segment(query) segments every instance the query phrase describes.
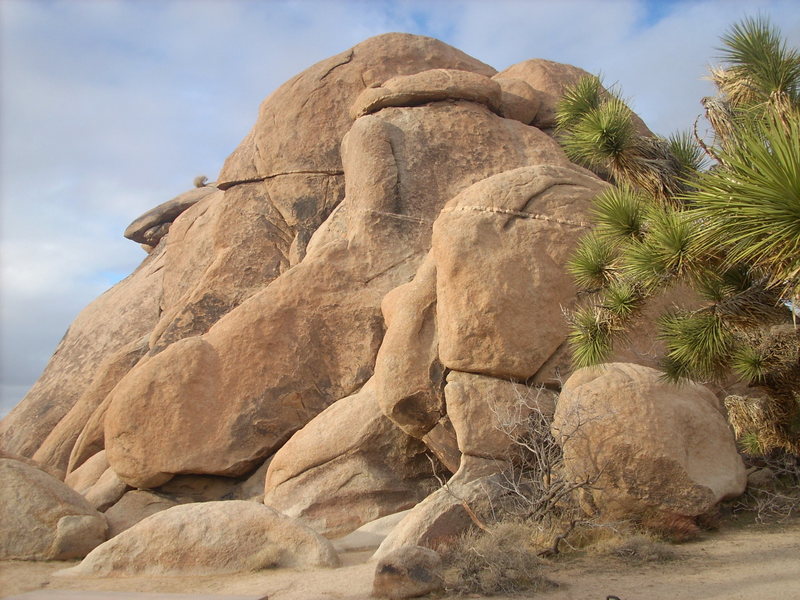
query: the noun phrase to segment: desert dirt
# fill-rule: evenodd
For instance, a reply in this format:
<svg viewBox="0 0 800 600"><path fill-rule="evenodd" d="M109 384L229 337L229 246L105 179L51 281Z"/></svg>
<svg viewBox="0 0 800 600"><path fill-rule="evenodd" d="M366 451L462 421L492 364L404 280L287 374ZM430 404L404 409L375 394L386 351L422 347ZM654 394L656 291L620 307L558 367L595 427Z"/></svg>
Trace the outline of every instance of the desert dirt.
<svg viewBox="0 0 800 600"><path fill-rule="evenodd" d="M677 558L667 562L637 565L630 565L617 558L587 554L567 556L551 562L545 569L547 577L560 585L551 591L520 595L515 598L540 598L544 600L604 600L610 594L623 600L751 600L789 600L800 597L800 519L796 518L786 523L766 526L725 524L720 530L706 534L699 540L675 546ZM60 577L55 572L76 562L38 562L8 561L0 563L0 597L41 589L224 594L265 594L272 600L352 600L369 598L375 563L370 561L371 551L343 553L341 568L307 571L280 569L240 575L205 577L94 578ZM495 596L498 600L510 598Z"/></svg>

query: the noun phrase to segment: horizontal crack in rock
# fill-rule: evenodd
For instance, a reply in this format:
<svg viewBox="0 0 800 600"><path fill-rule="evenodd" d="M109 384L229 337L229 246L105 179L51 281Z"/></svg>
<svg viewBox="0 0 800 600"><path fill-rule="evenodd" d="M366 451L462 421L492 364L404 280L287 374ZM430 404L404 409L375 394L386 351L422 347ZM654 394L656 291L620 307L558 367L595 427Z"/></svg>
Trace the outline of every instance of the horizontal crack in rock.
<svg viewBox="0 0 800 600"><path fill-rule="evenodd" d="M303 174L320 175L333 176L344 175L344 170L296 170L277 173L251 178L220 182L215 186L221 190L226 190L238 185L262 182L274 178L282 176Z"/></svg>
<svg viewBox="0 0 800 600"><path fill-rule="evenodd" d="M527 218L541 220L554 223L584 228L591 228L590 223L561 219L539 214L515 211L496 207L464 206L450 207L442 209L441 213L450 212L481 212L508 215L520 218Z"/></svg>

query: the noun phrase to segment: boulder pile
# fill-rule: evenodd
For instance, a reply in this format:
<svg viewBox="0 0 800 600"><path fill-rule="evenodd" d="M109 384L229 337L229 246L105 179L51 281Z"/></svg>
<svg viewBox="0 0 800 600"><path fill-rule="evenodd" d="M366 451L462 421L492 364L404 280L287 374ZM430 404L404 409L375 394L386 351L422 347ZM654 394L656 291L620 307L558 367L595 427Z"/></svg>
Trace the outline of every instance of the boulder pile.
<svg viewBox="0 0 800 600"><path fill-rule="evenodd" d="M42 559L83 555L112 534L76 571L85 574L184 571L206 568L180 547L137 554L131 548L161 548L176 527L204 546L198 555L210 570L225 571L297 564L301 555L315 565L335 565L335 554L323 537L338 538L377 518L418 506L432 522L470 523L437 488L455 472L458 486L483 481L503 467L508 439L499 433L501 416L533 385L549 389L545 409L561 424L583 400L600 411L613 396L614 458L640 451L627 432L652 416L660 418L639 432L656 472L663 463L682 482L677 502L651 471L643 484L624 469L604 472L610 486L623 488L627 498L695 517L738 489L742 468L712 394L699 390L673 392L677 401L659 409L664 392L643 375L624 380L629 396L612 391L613 384L581 375L555 405L557 393L570 372L563 312L575 304L577 294L563 264L588 225L591 199L609 184L568 159L552 136L554 107L562 90L585 73L574 67L534 58L501 72L435 39L386 33L304 70L265 99L254 127L226 161L215 183L189 191L137 218L124 234L149 252L139 268L87 307L71 326L39 381L0 426L2 448L65 474L65 484L12 458L7 477L49 478L60 487L58 509L34 509L27 518L43 518L39 545L18 544L7 556ZM433 539L414 509L403 531L387 548ZM654 366L648 329L616 359ZM714 426L714 440L673 431L700 412ZM224 546L233 538L249 540L238 564L227 563ZM565 448L576 477L585 476L584 448ZM91 532L80 549L67 536L79 526ZM593 499L593 507L622 505L608 495ZM292 550L263 540L296 539ZM699 444L682 463L683 444ZM452 518L429 512L440 503Z"/></svg>

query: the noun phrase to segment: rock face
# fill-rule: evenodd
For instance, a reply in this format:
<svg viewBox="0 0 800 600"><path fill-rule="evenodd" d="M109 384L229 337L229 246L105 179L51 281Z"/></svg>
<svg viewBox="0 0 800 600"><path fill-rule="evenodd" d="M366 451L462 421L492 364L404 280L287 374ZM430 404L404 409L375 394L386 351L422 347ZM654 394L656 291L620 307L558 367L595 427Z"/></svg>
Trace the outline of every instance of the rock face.
<svg viewBox="0 0 800 600"><path fill-rule="evenodd" d="M432 491L434 479L456 472L459 485L481 480L502 467L509 440L491 406L511 407L524 382L545 383L555 390L568 372L562 311L575 303L575 291L562 265L587 227L590 200L608 185L568 159L550 135L557 95L586 72L569 66L534 59L500 72L437 40L402 33L374 37L295 76L264 101L253 129L226 160L215 185L191 190L153 209L132 223L126 233L150 252L137 271L93 303L76 319L39 382L0 426L2 448L68 474L69 483L107 513L115 534L144 519L152 509L176 516L174 502L259 499L331 536L341 536L370 520L414 505ZM435 494L434 522L463 521L463 509ZM177 568L201 569L186 558L173 562L155 553L129 569L147 571L161 559ZM404 542L415 544L438 535L411 532ZM255 552L241 564L266 564L268 557ZM229 508L246 522L254 509ZM97 572L117 572L113 556Z"/></svg>
<svg viewBox="0 0 800 600"><path fill-rule="evenodd" d="M689 383L678 386L663 381L660 372L644 366L624 363L612 363L601 367L582 369L567 379L557 405L553 425L554 434L565 440L563 444L566 475L573 481L593 480L591 491L584 497L584 507L609 519L646 517L653 513L693 517L707 513L721 500L740 495L746 486L746 473L731 432L714 395L702 385Z"/></svg>
<svg viewBox="0 0 800 600"><path fill-rule="evenodd" d="M181 505L153 515L98 547L77 566L60 572L64 575L93 576L117 576L182 574L209 575L250 571L273 567L332 567L338 565L338 557L329 542L305 526L263 505L242 501L224 501Z"/></svg>
<svg viewBox="0 0 800 600"><path fill-rule="evenodd" d="M331 171L342 171L338 144L353 122L347 110L365 88L381 84L393 77L413 74L436 68L453 69L477 73L491 77L497 72L491 67L436 39L404 34L388 34L372 38L342 53L320 62L285 83L262 104L257 123L226 163L219 178L222 190L232 182L258 178L278 179L280 173L315 172L323 175ZM296 123L313 123L313 126L298 129Z"/></svg>
<svg viewBox="0 0 800 600"><path fill-rule="evenodd" d="M497 475L489 475L466 482L454 482L437 490L405 514L403 518L385 538L373 556L379 560L405 546L420 546L428 548L435 548L444 543L451 542L469 528L475 525L464 505L468 506L478 518L485 521L496 511L501 510L508 494L498 483Z"/></svg>
<svg viewBox="0 0 800 600"><path fill-rule="evenodd" d="M105 451L101 450L87 460L77 469L67 474L64 481L67 485L82 495L95 484L109 467Z"/></svg>
<svg viewBox="0 0 800 600"><path fill-rule="evenodd" d="M183 212L217 189L212 186L194 188L150 210L133 221L126 229L123 235L127 238L140 243L155 247L160 240L169 230L169 225Z"/></svg>
<svg viewBox="0 0 800 600"><path fill-rule="evenodd" d="M161 292L161 278L159 273L164 263L164 253L162 247L149 256L133 274L106 292L84 309L71 325L41 377L20 403L0 423L0 444L7 451L30 457L42 444L48 435L98 376L99 367L107 357L152 329L158 316L158 298Z"/></svg>
<svg viewBox="0 0 800 600"><path fill-rule="evenodd" d="M191 502L187 499L182 501L165 495L143 490L133 490L126 493L113 505L105 513L109 528L108 537L113 538L148 517L183 503Z"/></svg>
<svg viewBox="0 0 800 600"><path fill-rule="evenodd" d="M388 107L405 107L425 104L431 102L451 100L465 100L483 105L496 113L501 114L501 89L499 84L486 76L462 70L448 69L432 69L412 75L393 77L379 86L365 89L357 98L351 108L351 117L356 118L373 113Z"/></svg>
<svg viewBox="0 0 800 600"><path fill-rule="evenodd" d="M514 169L483 180L466 189L449 203L433 226L433 253L437 269L436 292L440 360L449 369L523 380L533 376L566 338L566 324L562 314L563 307L571 304L575 295L574 287L563 266L581 234L586 231L589 200L604 188L594 176L575 166L543 165Z"/></svg>
<svg viewBox="0 0 800 600"><path fill-rule="evenodd" d="M89 423L95 423L103 413L101 407L107 395L119 381L144 355L148 351L147 337L142 337L124 346L112 354L98 366L96 377L81 395L69 411L58 423L46 438L34 455L35 459L54 466L60 470L72 471L93 453L103 449L103 436L102 427L95 427Z"/></svg>
<svg viewBox="0 0 800 600"><path fill-rule="evenodd" d="M347 396L365 383L382 334L382 325L377 309L380 293L374 288L351 289L351 278L366 277L357 258L341 244L326 248L324 261L302 263L217 323L207 335L179 340L126 376L111 393L105 421L105 441L110 464L123 480L136 487L156 487L178 473L203 473L238 477L253 469L303 425L335 400ZM153 425L152 414L160 414L158 426Z"/></svg>
<svg viewBox="0 0 800 600"><path fill-rule="evenodd" d="M459 471L456 475L459 480L468 481L506 468L515 460L514 442L522 436L532 410L537 410L552 418L555 406L555 394L542 389L534 388L504 380L475 374L453 371L448 375L445 390L448 415L455 431L461 456Z"/></svg>
<svg viewBox="0 0 800 600"><path fill-rule="evenodd" d="M304 258L211 327L203 336L176 341L131 371L110 394L104 434L110 464L125 482L138 487L158 486L176 473L203 473L231 476L243 475L284 443L295 432L329 404L354 392L369 378L384 334L380 302L389 291L410 279L430 247L430 229L424 225L433 221L450 198L472 183L521 165L554 163L588 177L583 170L570 166L555 143L536 129L498 116L485 106L464 99L408 108L392 106L358 119L343 138L341 156L347 195L327 224L310 239ZM157 430L144 424L156 409L162 417ZM236 193L255 184L231 186L224 194ZM204 444L197 445L198 432L203 432Z"/></svg>
<svg viewBox="0 0 800 600"><path fill-rule="evenodd" d="M337 402L324 411L298 432L276 453L267 472L264 503L291 517L298 517L327 537L335 537L354 530L369 521L410 508L438 487L423 443L406 435L384 416L376 402L372 384L368 383L360 392Z"/></svg>
<svg viewBox="0 0 800 600"><path fill-rule="evenodd" d="M533 89L535 94L539 101L539 106L536 114L532 122L538 128L550 132L556 126L555 115L557 103L567 87L575 84L584 76L590 75L587 71L573 66L542 59L530 59L511 66L492 77L499 82L504 79L509 79L523 82ZM653 135L637 115L633 115L634 123L638 131L644 135Z"/></svg>
<svg viewBox="0 0 800 600"><path fill-rule="evenodd" d="M444 368L438 357L438 338L435 320L436 314L436 295L435 291L436 273L434 262L430 254L422 264L413 280L394 289L383 298L382 309L387 327L383 342L376 358L375 373L376 394L380 407L389 418L404 431L410 435L421 438L437 424L445 412L443 391L445 383Z"/></svg>
<svg viewBox="0 0 800 600"><path fill-rule="evenodd" d="M82 557L106 539L107 524L105 518L92 507L77 493L50 475L34 467L12 459L0 458L0 559L45 560L63 560Z"/></svg>
<svg viewBox="0 0 800 600"><path fill-rule="evenodd" d="M77 469L66 476L65 483L84 497L91 506L100 511L104 511L119 500L129 488L109 466L104 450L99 452L88 460Z"/></svg>
<svg viewBox="0 0 800 600"><path fill-rule="evenodd" d="M442 565L442 559L435 551L418 546L406 546L398 549L380 559L376 566L372 593L373 597L395 599L410 598L422 596L443 588Z"/></svg>

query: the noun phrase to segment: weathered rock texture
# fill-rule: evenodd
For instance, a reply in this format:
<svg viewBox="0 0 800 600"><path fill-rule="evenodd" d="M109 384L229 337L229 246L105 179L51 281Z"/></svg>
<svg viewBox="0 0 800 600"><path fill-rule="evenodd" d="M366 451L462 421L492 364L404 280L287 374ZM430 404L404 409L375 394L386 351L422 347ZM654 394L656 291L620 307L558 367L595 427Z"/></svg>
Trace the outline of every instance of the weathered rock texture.
<svg viewBox="0 0 800 600"><path fill-rule="evenodd" d="M555 407L555 393L504 380L471 373L452 371L448 376L445 391L448 415L452 423L461 455L460 468L456 475L460 481L468 481L506 468L512 464L519 453L515 442L523 437L531 411L536 410L551 418Z"/></svg>
<svg viewBox="0 0 800 600"><path fill-rule="evenodd" d="M390 107L416 106L432 102L450 100L465 100L483 105L496 113L501 114L501 89L499 84L486 76L461 70L449 69L432 69L417 74L395 77L376 87L367 88L357 98L351 108L351 117L356 118Z"/></svg>
<svg viewBox="0 0 800 600"><path fill-rule="evenodd" d="M562 266L586 225L591 198L608 185L569 161L550 134L557 95L584 73L577 68L534 59L500 72L437 40L402 33L377 36L311 67L284 84L264 101L253 129L226 160L216 185L189 191L139 217L125 234L146 245L149 255L137 271L93 303L76 319L39 382L0 426L2 447L69 474L69 483L107 511L115 533L171 503L259 498L331 536L343 535L373 518L411 506L430 492L434 478L456 472L462 484L498 470L507 444L486 401L509 405L522 383L545 383L554 388L567 373L563 309L575 303L575 291Z"/></svg>
<svg viewBox="0 0 800 600"><path fill-rule="evenodd" d="M337 402L319 415L290 439L275 455L267 473L264 502L291 517L298 517L329 538L355 530L365 523L386 515L410 508L438 487L423 443L407 436L383 415L376 401L372 384L368 383L360 392Z"/></svg>
<svg viewBox="0 0 800 600"><path fill-rule="evenodd" d="M106 358L151 330L158 317L158 299L161 293L161 280L160 271L163 267L165 255L162 247L150 255L133 274L106 292L84 309L71 325L42 375L20 404L0 422L0 445L8 451L31 457L95 379L101 375L100 366Z"/></svg>
<svg viewBox="0 0 800 600"><path fill-rule="evenodd" d="M81 395L69 411L52 430L34 455L35 459L70 473L81 461L70 462L73 451L78 445L78 440L85 431L84 440L90 435L86 425L102 405L104 399L118 382L144 355L148 349L146 336L127 344L112 354L98 366L96 377ZM94 444L85 448L84 453L102 448L102 429L93 438Z"/></svg>
<svg viewBox="0 0 800 600"><path fill-rule="evenodd" d="M77 469L66 476L65 483L73 489L84 496L91 506L100 511L104 511L120 499L129 488L109 466L104 450L99 452L88 460Z"/></svg>
<svg viewBox="0 0 800 600"><path fill-rule="evenodd" d="M397 549L380 559L376 566L372 592L373 597L395 599L412 598L422 596L444 587L444 580L442 574L442 559L434 550L418 546L406 546Z"/></svg>
<svg viewBox="0 0 800 600"><path fill-rule="evenodd" d="M126 229L123 235L127 238L137 242L151 246L156 246L162 237L167 233L172 222L182 213L205 197L215 192L216 188L212 186L205 186L190 190L148 211L133 221Z"/></svg>
<svg viewBox="0 0 800 600"><path fill-rule="evenodd" d="M554 434L563 441L566 476L574 482L591 481L584 504L589 512L598 512L608 519L646 517L653 512L692 517L708 513L719 501L742 494L746 484L746 473L732 434L714 394L700 384L686 383L679 386L664 381L660 372L652 368L626 363L613 363L600 367L581 369L567 380L557 405L553 425Z"/></svg>
<svg viewBox="0 0 800 600"><path fill-rule="evenodd" d="M456 370L481 373L499 378L524 380L534 375L565 339L567 328L562 311L574 301L575 289L563 267L578 238L587 228L587 215L591 198L603 189L603 184L580 167L552 164L516 168L485 179L464 190L449 203L433 226L433 252L437 270L436 289L440 360L446 367Z"/></svg>
<svg viewBox="0 0 800 600"><path fill-rule="evenodd" d="M183 503L190 503L191 499L180 499L146 490L133 490L126 493L112 506L106 510L105 515L109 526L108 537L113 538L148 517Z"/></svg>
<svg viewBox="0 0 800 600"><path fill-rule="evenodd" d="M307 527L263 505L242 501L228 501L191 504L177 506L149 517L95 549L78 566L59 572L64 575L101 576L165 575L169 574L208 575L258 570L273 567L338 567L338 558L330 543Z"/></svg>
<svg viewBox="0 0 800 600"><path fill-rule="evenodd" d="M405 546L420 546L428 548L436 548L444 544L453 542L462 533L475 524L465 505L483 522L487 522L498 511L502 511L504 504L508 497L508 493L499 483L498 475L483 477L467 482L454 481L446 487L440 488L405 514L403 518L386 537L376 551L372 558L380 559Z"/></svg>
<svg viewBox="0 0 800 600"><path fill-rule="evenodd" d="M525 82L534 90L539 102L538 110L532 122L536 127L548 131L552 131L556 124L555 115L557 103L567 87L576 83L584 76L590 74L584 70L573 66L542 59L530 59L511 66L499 73L493 77L497 81L508 79ZM653 135L637 115L633 115L634 123L638 131L644 135Z"/></svg>
<svg viewBox="0 0 800 600"><path fill-rule="evenodd" d="M82 557L106 539L107 524L103 515L99 513L81 496L62 482L41 470L16 460L0 458L0 559L45 560L63 560Z"/></svg>

